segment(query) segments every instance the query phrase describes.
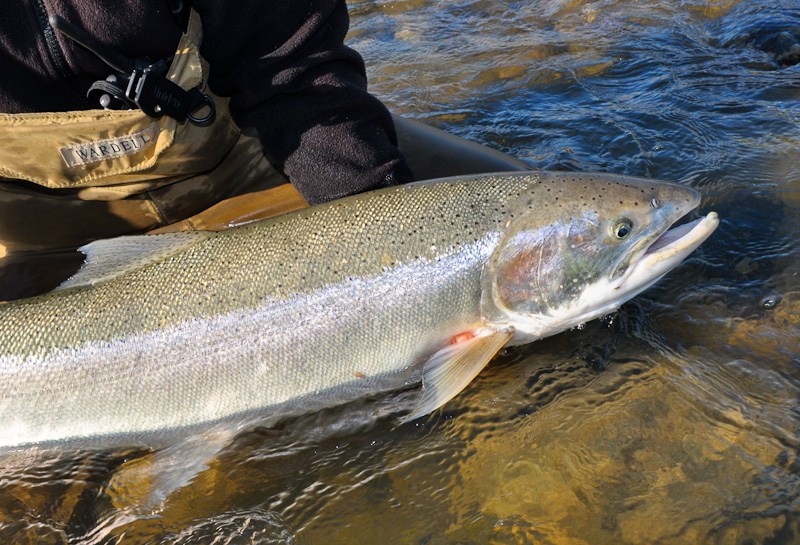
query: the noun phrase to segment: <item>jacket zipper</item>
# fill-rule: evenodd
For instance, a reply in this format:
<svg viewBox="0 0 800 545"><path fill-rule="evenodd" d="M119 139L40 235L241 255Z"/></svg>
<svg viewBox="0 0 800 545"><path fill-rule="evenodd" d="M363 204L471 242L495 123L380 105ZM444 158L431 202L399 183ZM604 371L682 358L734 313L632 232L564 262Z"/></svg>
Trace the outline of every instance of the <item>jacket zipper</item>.
<svg viewBox="0 0 800 545"><path fill-rule="evenodd" d="M74 75L67 62L67 61L55 35L55 31L48 21L48 14L43 0L34 0L33 4L40 27L45 39L50 61L59 76L67 80L72 79Z"/></svg>

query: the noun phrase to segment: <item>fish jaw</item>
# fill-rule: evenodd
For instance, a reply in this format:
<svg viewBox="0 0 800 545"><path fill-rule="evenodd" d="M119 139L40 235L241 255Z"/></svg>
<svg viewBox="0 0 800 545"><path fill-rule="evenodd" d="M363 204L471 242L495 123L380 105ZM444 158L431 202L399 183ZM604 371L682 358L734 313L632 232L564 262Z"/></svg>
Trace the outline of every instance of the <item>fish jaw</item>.
<svg viewBox="0 0 800 545"><path fill-rule="evenodd" d="M672 183L609 175L586 175L576 179L562 177L553 192L570 204L548 208L552 213L539 213L535 209L520 210L515 220L507 224L495 252L483 271L481 309L487 324L513 326L516 334L509 344L520 345L556 334L612 312L624 303L649 287L683 260L711 234L719 223L715 212L687 227L670 228L700 205L701 196L695 189Z"/></svg>
<svg viewBox="0 0 800 545"><path fill-rule="evenodd" d="M681 263L711 235L719 224L718 214L711 212L704 217L687 224L670 229L632 260L623 278L614 280L606 276L585 289L577 299L549 314L533 315L509 313L507 324L515 329L516 335L508 345L521 345L550 336L612 313L626 302L650 287L670 271Z"/></svg>
<svg viewBox="0 0 800 545"><path fill-rule="evenodd" d="M646 249L635 259L618 284L614 289L621 298L629 299L645 290L682 262L696 249L715 231L719 224L719 218L716 212L709 212L706 216L689 223L678 226L669 230Z"/></svg>

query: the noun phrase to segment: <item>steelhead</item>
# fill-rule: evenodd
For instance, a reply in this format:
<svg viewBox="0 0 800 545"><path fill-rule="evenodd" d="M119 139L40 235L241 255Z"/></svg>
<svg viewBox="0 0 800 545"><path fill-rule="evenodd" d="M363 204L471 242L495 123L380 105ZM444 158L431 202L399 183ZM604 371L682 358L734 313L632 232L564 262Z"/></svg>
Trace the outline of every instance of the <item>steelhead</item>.
<svg viewBox="0 0 800 545"><path fill-rule="evenodd" d="M84 247L86 265L59 290L42 296L0 305L0 448L69 444L96 447L131 445L159 446L196 431L219 425L232 429L319 409L374 393L424 382L419 402L406 417L412 419L436 409L459 392L503 346L533 342L609 313L675 267L713 232L719 222L715 213L671 230L672 225L700 204L699 193L681 185L613 175L523 172L451 178L388 188L220 232L177 233L97 241Z"/></svg>

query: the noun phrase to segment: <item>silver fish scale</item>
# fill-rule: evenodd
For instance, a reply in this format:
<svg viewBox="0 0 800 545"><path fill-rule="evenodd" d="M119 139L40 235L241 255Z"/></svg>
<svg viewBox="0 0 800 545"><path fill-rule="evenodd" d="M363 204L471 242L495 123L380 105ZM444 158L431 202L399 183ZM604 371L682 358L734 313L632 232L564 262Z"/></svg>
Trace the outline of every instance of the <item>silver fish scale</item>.
<svg viewBox="0 0 800 545"><path fill-rule="evenodd" d="M244 425L258 418L261 423L418 381L421 363L454 335L480 323L481 271L505 236L570 223L585 214L614 219L625 213L638 217L644 229L652 217L668 226L700 201L691 188L621 177L562 173L515 173L479 176L396 187L357 196L221 233L175 237L192 241L165 258L164 247L176 239L155 237L99 244L106 247L158 245L160 259L95 285L0 305L0 449L28 444L73 441L85 446L143 443L148 446L166 444L189 429L205 429L220 421ZM120 255L111 255L108 263L125 263ZM494 281L511 282L521 280L515 275ZM671 202L659 212L659 202Z"/></svg>
<svg viewBox="0 0 800 545"><path fill-rule="evenodd" d="M499 185L492 177L435 185L399 186L377 193L356 196L264 222L259 222L210 236L176 255L91 288L53 293L0 306L0 336L3 354L22 354L55 348L76 346L89 340L104 339L155 329L200 316L212 316L258 305L266 296L279 300L310 293L351 278L373 278L415 261L426 262L459 252L463 245L476 242L505 223L507 203L535 177L530 175Z"/></svg>
<svg viewBox="0 0 800 545"><path fill-rule="evenodd" d="M67 439L147 436L249 414L271 415L281 405L280 414L302 412L416 380L416 365L453 334L479 321L480 269L490 255L509 214L508 206L539 177L532 175L499 178L483 177L445 184L404 186L346 199L272 220L213 235L168 258L93 287L75 289L0 306L0 446Z"/></svg>

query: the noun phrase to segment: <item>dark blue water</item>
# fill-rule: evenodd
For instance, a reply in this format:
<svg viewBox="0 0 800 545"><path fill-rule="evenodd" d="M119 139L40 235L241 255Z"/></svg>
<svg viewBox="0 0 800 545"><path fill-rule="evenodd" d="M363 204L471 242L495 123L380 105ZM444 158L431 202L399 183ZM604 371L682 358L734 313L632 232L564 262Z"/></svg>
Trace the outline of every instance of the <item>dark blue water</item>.
<svg viewBox="0 0 800 545"><path fill-rule="evenodd" d="M657 286L605 320L504 355L441 412L402 427L390 418L362 418L386 413L396 400L389 396L301 418L275 430L261 430L239 438L236 445L153 515L132 514L121 500L108 493L104 484L126 457L68 460L0 473L0 541L55 543L189 543L628 544L800 544L800 220L800 5L794 0L580 1L351 0L351 43L365 56L373 91L397 112L520 157L534 168L622 173L678 181L704 193L703 210L717 210L723 224L699 252Z"/></svg>

